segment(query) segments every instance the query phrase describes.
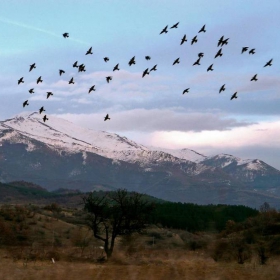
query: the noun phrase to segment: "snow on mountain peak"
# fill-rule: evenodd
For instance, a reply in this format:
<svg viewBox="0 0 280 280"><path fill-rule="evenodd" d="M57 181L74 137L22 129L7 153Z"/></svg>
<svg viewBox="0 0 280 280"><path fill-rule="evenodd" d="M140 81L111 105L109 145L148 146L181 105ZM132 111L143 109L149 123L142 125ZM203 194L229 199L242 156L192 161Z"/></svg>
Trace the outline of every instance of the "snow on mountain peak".
<svg viewBox="0 0 280 280"><path fill-rule="evenodd" d="M14 116L16 117L1 122L2 129L6 129L10 128L20 134L45 143L51 147L56 148L65 148L70 152L90 151L110 158L114 157L112 151L141 150L148 150L146 147L119 135L102 131L94 131L94 130L78 126L71 122L51 115L48 116L49 120L47 122L43 122L42 115L36 112L31 113L27 112Z"/></svg>

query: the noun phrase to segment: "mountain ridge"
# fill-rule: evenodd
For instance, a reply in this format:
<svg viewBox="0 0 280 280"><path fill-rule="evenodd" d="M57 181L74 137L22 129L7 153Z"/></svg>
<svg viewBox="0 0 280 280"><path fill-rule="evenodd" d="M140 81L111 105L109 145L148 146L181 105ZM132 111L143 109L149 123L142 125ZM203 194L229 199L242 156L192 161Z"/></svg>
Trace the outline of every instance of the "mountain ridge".
<svg viewBox="0 0 280 280"><path fill-rule="evenodd" d="M280 171L257 159L245 160L226 154L221 154L209 157L189 149L174 150L147 147L114 133L102 131L96 131L78 126L70 122L50 115L48 123L44 123L40 115L35 112L22 114L0 122L0 178L2 182L24 180L38 184L48 189L63 188L79 188L83 191L89 191L101 186L106 186L114 189L119 187L146 193L164 199L170 198L174 201L212 203L220 201L220 190L225 190L229 193L236 192L233 196L237 195L236 201L242 202L241 195L245 195L244 191L255 192L280 197ZM223 200L229 203L232 198L228 197ZM246 196L257 196L246 192ZM205 194L200 192L204 190Z"/></svg>

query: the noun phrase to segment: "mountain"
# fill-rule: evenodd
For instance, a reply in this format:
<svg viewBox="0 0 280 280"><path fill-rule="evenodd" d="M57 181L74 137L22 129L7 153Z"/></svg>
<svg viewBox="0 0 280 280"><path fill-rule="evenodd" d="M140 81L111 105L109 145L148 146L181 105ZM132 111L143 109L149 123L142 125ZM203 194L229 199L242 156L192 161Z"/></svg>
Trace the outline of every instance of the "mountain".
<svg viewBox="0 0 280 280"><path fill-rule="evenodd" d="M140 192L171 201L192 202L202 204L215 203L242 204L257 207L267 200L271 205L278 205L280 184L280 171L259 160L242 160L226 154L209 157L188 149L176 150L146 147L119 135L102 131L96 131L78 126L68 121L52 116L45 124L38 113L24 113L0 122L0 182L19 181L23 180L37 184L49 190L61 188L76 189L87 191L99 189L104 190L112 190L118 188L123 188Z"/></svg>

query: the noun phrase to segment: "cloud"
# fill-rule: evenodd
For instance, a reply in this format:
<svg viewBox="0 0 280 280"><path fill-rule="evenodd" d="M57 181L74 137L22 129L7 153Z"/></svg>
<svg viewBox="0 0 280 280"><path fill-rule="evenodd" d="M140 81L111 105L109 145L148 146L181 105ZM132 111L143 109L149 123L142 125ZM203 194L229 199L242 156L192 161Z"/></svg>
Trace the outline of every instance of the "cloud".
<svg viewBox="0 0 280 280"><path fill-rule="evenodd" d="M219 148L220 150L235 149L251 146L256 146L280 148L280 119L272 122L263 122L251 124L244 126L235 127L230 130L206 130L198 132L196 131L165 131L153 133L152 140L151 138L152 145L161 145L165 147L169 147L171 146L179 148L187 147L199 150L206 150L210 151Z"/></svg>
<svg viewBox="0 0 280 280"><path fill-rule="evenodd" d="M214 113L205 113L185 112L178 108L177 111L168 109L153 109L149 110L145 109L136 109L123 111L107 110L103 113L85 114L62 114L61 117L97 130L104 129L104 124L103 120L104 114L110 113L111 121L106 124L106 130L118 132L133 131L143 132L166 131L164 132L172 131L187 132L191 131L195 132L208 131L220 131L232 129L232 128L242 126L248 126L252 124L251 122L240 121Z"/></svg>

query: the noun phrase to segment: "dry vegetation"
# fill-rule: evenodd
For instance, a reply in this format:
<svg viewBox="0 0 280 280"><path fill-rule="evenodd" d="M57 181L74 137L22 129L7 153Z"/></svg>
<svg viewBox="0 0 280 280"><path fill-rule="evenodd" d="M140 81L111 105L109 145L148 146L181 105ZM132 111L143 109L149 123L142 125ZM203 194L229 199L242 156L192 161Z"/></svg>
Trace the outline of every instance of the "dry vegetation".
<svg viewBox="0 0 280 280"><path fill-rule="evenodd" d="M35 279L82 279L152 279L189 279L216 279L256 279L280 280L280 253L272 254L272 249L268 250L267 243L260 243L257 236L247 231L249 225L253 226L256 221L251 219L242 225L229 222L225 231L218 233L189 232L180 230L162 228L155 225L151 226L141 235L136 233L132 235L118 238L113 256L108 262L104 261L104 251L99 247L104 245L92 237L92 233L85 225L81 224L82 212L78 210L64 209L56 209L57 204L45 209L33 207L12 206L13 211L7 206L2 208L2 217L8 216L0 221L0 245L0 279ZM269 223L269 219L275 221L279 218L277 212L266 213L266 217L262 217L264 223ZM260 263L260 249L263 244L267 258L265 266ZM3 245L3 237L5 237L9 245ZM275 229L266 226L262 231ZM278 243L272 243L277 252ZM22 241L18 242L19 235ZM51 262L53 257L55 263ZM247 243L242 242L246 239Z"/></svg>

